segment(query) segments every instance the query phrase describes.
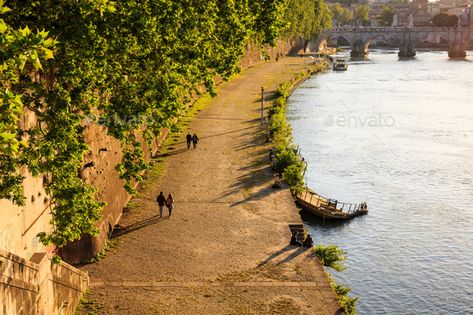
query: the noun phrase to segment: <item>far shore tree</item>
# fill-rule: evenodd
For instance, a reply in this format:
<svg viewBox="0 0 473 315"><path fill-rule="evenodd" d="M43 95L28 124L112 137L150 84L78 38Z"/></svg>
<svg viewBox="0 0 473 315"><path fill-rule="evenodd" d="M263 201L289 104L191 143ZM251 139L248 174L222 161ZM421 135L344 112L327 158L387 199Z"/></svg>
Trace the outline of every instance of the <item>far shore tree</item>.
<svg viewBox="0 0 473 315"><path fill-rule="evenodd" d="M351 24L353 20L353 15L352 11L347 8L344 7L337 2L336 4L330 7L333 16L333 20L336 21L339 26L348 25L346 24Z"/></svg>
<svg viewBox="0 0 473 315"><path fill-rule="evenodd" d="M323 29L328 28L332 25L332 13L323 0L289 0L287 6L285 14L285 19L287 23L287 26L285 34L287 40L302 42L304 50L306 50L309 43L318 36Z"/></svg>
<svg viewBox="0 0 473 315"><path fill-rule="evenodd" d="M393 18L395 14L395 11L393 7L389 5L385 5L383 8L383 9L382 13L377 16L377 22L379 26L391 26L393 21Z"/></svg>
<svg viewBox="0 0 473 315"><path fill-rule="evenodd" d="M457 25L459 20L458 16L445 13L438 13L433 17L431 21L433 25L433 26L440 27L453 27Z"/></svg>
<svg viewBox="0 0 473 315"><path fill-rule="evenodd" d="M361 25L366 26L370 25L369 15L370 9L368 6L364 5L359 5L355 10L354 19L357 24Z"/></svg>

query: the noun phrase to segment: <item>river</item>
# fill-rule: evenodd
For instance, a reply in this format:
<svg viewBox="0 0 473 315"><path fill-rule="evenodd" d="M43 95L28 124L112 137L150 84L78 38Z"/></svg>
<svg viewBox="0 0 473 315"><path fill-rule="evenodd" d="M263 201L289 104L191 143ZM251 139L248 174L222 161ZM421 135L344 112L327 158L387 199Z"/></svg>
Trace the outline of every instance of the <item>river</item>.
<svg viewBox="0 0 473 315"><path fill-rule="evenodd" d="M319 193L343 202L367 201L369 214L344 223L328 224L303 214L304 223L317 243L337 245L348 252L347 270L338 273L331 271L337 281L352 288L351 294L360 298L357 308L359 314L473 314L473 56L468 56L466 61L449 60L446 52L418 52L415 59L399 60L395 51L370 51L369 60L360 62L350 61L348 71L338 73L330 71L307 80L290 96L287 116L293 128L294 142L298 144L309 166L306 175L306 183Z"/></svg>

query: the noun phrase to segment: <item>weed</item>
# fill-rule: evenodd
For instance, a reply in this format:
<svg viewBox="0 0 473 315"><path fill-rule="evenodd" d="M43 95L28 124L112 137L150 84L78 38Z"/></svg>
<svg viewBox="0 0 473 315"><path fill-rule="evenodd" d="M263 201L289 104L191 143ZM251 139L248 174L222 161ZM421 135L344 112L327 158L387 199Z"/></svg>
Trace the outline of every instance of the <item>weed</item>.
<svg viewBox="0 0 473 315"><path fill-rule="evenodd" d="M330 267L337 271L342 271L346 269L343 265L346 258L346 252L335 245L331 245L325 246L320 244L313 247L313 251L317 257L324 266Z"/></svg>
<svg viewBox="0 0 473 315"><path fill-rule="evenodd" d="M345 314L350 315L357 315L356 309L356 305L358 301L358 297L350 297L347 293L351 292L351 288L343 285L337 284L331 275L327 271L326 273L327 277L339 303L340 307L344 310Z"/></svg>

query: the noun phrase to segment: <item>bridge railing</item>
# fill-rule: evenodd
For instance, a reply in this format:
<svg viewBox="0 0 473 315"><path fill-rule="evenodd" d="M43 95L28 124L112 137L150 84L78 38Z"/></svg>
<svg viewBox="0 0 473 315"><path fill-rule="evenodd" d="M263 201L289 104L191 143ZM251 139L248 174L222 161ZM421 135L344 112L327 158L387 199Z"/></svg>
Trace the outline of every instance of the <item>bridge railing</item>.
<svg viewBox="0 0 473 315"><path fill-rule="evenodd" d="M374 27L366 26L368 27L360 26L343 26L339 27L333 27L329 29L325 29L324 31L340 32L354 31L377 32L396 32L409 30L415 32L436 32L443 31L441 32L450 31L454 31L459 29L459 27Z"/></svg>

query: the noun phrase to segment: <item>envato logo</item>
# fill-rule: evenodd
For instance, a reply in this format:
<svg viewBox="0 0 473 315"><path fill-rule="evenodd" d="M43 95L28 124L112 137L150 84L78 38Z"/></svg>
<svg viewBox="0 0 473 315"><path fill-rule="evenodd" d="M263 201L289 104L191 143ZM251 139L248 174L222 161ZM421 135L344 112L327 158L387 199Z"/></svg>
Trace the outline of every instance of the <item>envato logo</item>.
<svg viewBox="0 0 473 315"><path fill-rule="evenodd" d="M360 128L369 127L393 127L396 122L394 117L390 115L386 116L380 114L376 115L370 115L366 116L354 115L330 115L325 118L323 123L326 127L330 127L334 126L339 127Z"/></svg>
<svg viewBox="0 0 473 315"><path fill-rule="evenodd" d="M97 116L93 114L90 114L83 118L83 122L84 126L89 126L95 124L108 126L131 125L152 125L160 122L153 117L141 115L137 115L133 116L133 115L121 117L115 114L111 115Z"/></svg>

